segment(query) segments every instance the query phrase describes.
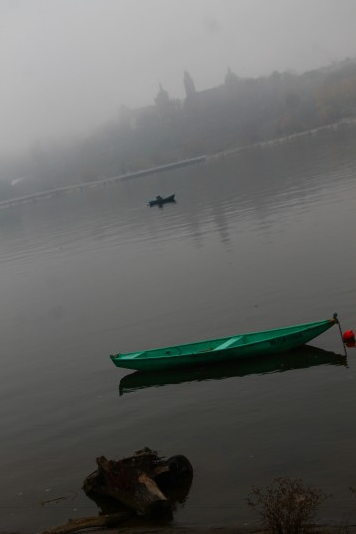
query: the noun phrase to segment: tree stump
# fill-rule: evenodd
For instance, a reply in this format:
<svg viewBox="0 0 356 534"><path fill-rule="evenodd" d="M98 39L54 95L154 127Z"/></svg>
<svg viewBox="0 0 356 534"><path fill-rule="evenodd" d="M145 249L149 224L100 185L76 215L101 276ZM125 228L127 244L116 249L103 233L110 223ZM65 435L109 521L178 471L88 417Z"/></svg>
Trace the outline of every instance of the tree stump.
<svg viewBox="0 0 356 534"><path fill-rule="evenodd" d="M87 495L95 499L95 495L107 496L113 498L133 510L139 515L147 517L162 517L172 516L172 507L170 501L162 490L180 482L180 478L189 476L191 481L193 470L191 464L184 456L179 455L166 460L158 456L157 452L146 447L136 452L133 456L117 460L108 460L103 455L96 459L98 468L84 480L83 489Z"/></svg>

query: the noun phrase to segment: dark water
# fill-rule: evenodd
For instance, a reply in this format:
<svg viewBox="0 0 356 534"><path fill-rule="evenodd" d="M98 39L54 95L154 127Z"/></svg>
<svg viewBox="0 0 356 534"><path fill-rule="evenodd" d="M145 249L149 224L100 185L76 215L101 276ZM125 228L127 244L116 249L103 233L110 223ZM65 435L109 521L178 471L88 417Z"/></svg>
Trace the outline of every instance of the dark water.
<svg viewBox="0 0 356 534"><path fill-rule="evenodd" d="M348 487L356 485L356 390L355 385L356 351L350 349L346 363L336 326L314 342L315 350L300 351L288 356L234 366L136 379L111 364L108 354L190 341L328 318L337 310L343 329L356 327L355 233L356 223L356 136L352 130L342 130L212 159L207 163L10 209L0 211L1 322L2 366L0 388L1 445L0 530L39 531L72 518L98 514L98 507L80 490L84 478L95 469L96 456L125 456L146 445L166 455L185 454L194 466L194 479L185 502L178 504L174 516L177 525L227 525L239 521L248 522L256 518L244 502L253 485L265 486L278 476L298 477L334 495L321 512L321 520L338 522L354 515L356 502ZM150 198L175 192L178 203L159 209L145 206Z"/></svg>

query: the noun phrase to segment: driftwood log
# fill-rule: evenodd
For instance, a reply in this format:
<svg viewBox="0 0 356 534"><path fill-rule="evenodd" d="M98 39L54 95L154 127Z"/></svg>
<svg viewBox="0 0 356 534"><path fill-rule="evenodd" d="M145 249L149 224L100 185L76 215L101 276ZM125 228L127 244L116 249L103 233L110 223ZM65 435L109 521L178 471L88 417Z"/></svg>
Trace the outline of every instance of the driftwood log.
<svg viewBox="0 0 356 534"><path fill-rule="evenodd" d="M192 479L193 469L188 459L181 455L172 457L167 460L158 456L157 452L146 447L136 452L133 456L117 460L108 460L103 455L96 459L98 468L84 480L83 489L87 495L95 500L95 496L104 496L112 498L144 517L172 517L172 503L166 493L170 494L170 490L180 486L182 482L188 480L189 487Z"/></svg>
<svg viewBox="0 0 356 534"><path fill-rule="evenodd" d="M91 528L104 528L115 527L123 523L124 521L132 516L132 513L128 512L124 512L118 513L75 519L71 519L66 523L62 525L51 528L43 532L42 534L69 534L81 530Z"/></svg>

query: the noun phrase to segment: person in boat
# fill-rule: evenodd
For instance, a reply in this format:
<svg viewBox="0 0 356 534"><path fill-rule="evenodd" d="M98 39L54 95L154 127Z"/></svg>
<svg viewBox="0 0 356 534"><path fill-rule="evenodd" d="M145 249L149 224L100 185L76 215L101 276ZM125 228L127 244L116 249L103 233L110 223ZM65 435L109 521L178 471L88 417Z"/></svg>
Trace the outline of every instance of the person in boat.
<svg viewBox="0 0 356 534"><path fill-rule="evenodd" d="M156 199L158 202L162 202L163 200L163 199L159 194L157 197L156 195Z"/></svg>

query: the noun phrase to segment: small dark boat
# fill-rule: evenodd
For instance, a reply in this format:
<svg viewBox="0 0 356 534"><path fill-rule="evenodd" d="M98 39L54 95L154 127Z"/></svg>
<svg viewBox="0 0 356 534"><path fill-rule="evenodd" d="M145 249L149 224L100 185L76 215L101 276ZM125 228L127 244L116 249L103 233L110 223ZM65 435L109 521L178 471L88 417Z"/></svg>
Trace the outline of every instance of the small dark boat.
<svg viewBox="0 0 356 534"><path fill-rule="evenodd" d="M173 194L167 197L162 197L158 195L155 200L153 200L149 201L148 205L151 207L156 205L161 206L166 203L169 203L176 202L175 199L175 194Z"/></svg>

